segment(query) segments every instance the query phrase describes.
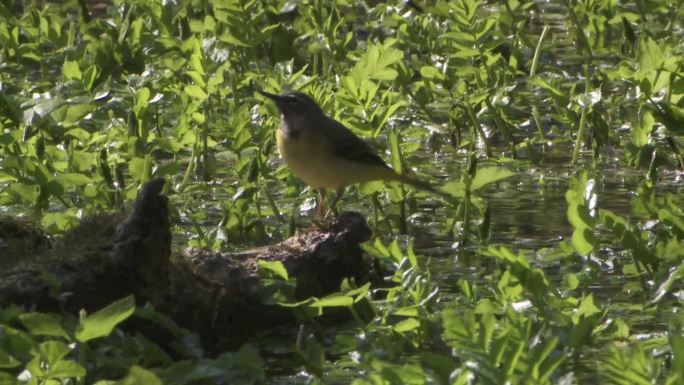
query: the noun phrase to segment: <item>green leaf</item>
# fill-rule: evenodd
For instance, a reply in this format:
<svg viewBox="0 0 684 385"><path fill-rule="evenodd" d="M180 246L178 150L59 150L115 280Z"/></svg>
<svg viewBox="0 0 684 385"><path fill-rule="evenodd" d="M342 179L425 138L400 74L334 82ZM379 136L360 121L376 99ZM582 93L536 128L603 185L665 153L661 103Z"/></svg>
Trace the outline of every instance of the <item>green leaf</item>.
<svg viewBox="0 0 684 385"><path fill-rule="evenodd" d="M600 222L613 232L620 241L622 246L632 251L632 255L639 261L645 264L656 264L658 259L651 250L647 246L647 241L643 240L639 229L629 224L626 219L607 210L601 209L599 213Z"/></svg>
<svg viewBox="0 0 684 385"><path fill-rule="evenodd" d="M400 333L404 333L415 329L419 327L420 327L420 323L417 319L413 318L408 318L406 319L401 321L394 325L393 328L394 331Z"/></svg>
<svg viewBox="0 0 684 385"><path fill-rule="evenodd" d="M0 350L0 369L6 368L4 369L14 368L20 365L21 361L18 360L11 355ZM2 383L1 381L0 384Z"/></svg>
<svg viewBox="0 0 684 385"><path fill-rule="evenodd" d="M461 181L452 181L443 185L440 190L456 198L463 198L465 194L465 184Z"/></svg>
<svg viewBox="0 0 684 385"><path fill-rule="evenodd" d="M580 282L579 278L575 274L571 273L567 273L563 275L562 283L561 288L562 286L563 290L569 291L574 290L578 287Z"/></svg>
<svg viewBox="0 0 684 385"><path fill-rule="evenodd" d="M41 224L47 231L54 232L59 231L63 231L80 223L80 219L76 215L74 212L58 212L46 213L41 220Z"/></svg>
<svg viewBox="0 0 684 385"><path fill-rule="evenodd" d="M400 263L403 259L404 257L398 242L395 238L391 243L389 247L389 251L390 255L394 260L395 262Z"/></svg>
<svg viewBox="0 0 684 385"><path fill-rule="evenodd" d="M91 134L87 131L81 128L73 128L64 133L65 136L69 136L69 137L77 139L83 142L87 141L91 138Z"/></svg>
<svg viewBox="0 0 684 385"><path fill-rule="evenodd" d="M204 82L203 76L205 75L205 71L203 66L202 63L201 50L200 53L193 53L190 58L189 64L190 68L200 76L201 82L203 86Z"/></svg>
<svg viewBox="0 0 684 385"><path fill-rule="evenodd" d="M320 308L333 307L348 307L354 304L354 300L351 296L337 294L333 294L322 298L314 300L315 301L308 306Z"/></svg>
<svg viewBox="0 0 684 385"><path fill-rule="evenodd" d="M653 129L655 121L653 115L650 111L646 111L642 114L638 125L635 126L632 131L632 141L636 146L641 147L649 143L650 135Z"/></svg>
<svg viewBox="0 0 684 385"><path fill-rule="evenodd" d="M118 324L122 322L130 316L135 311L135 301L132 295L116 301L102 309L92 314L81 319L76 332L76 339L82 342L85 342L97 338L108 336Z"/></svg>
<svg viewBox="0 0 684 385"><path fill-rule="evenodd" d="M187 71L186 74L188 76L199 86L203 88L207 85L204 79L202 74L201 74L196 71Z"/></svg>
<svg viewBox="0 0 684 385"><path fill-rule="evenodd" d="M444 76L436 67L432 66L423 66L420 70L421 76L426 79L444 79Z"/></svg>
<svg viewBox="0 0 684 385"><path fill-rule="evenodd" d="M62 99L48 99L44 100L41 100L35 104L32 108L25 110L23 114L24 122L28 125L35 124L39 122L45 117L52 113L56 110L64 106L67 102Z"/></svg>
<svg viewBox="0 0 684 385"><path fill-rule="evenodd" d="M567 92L564 92L560 89L543 79L536 76L528 80L529 84L537 86L549 92L551 97L555 100L557 104L564 106L567 105L569 98Z"/></svg>
<svg viewBox="0 0 684 385"><path fill-rule="evenodd" d="M676 268L671 269L671 270L665 279L658 284L658 286L654 292L650 303L656 303L660 301L671 289L673 284L678 281L684 278L684 262Z"/></svg>
<svg viewBox="0 0 684 385"><path fill-rule="evenodd" d="M52 365L56 363L66 356L70 352L70 348L63 342L54 340L48 341L41 344L39 349L42 358L46 361L48 365Z"/></svg>
<svg viewBox="0 0 684 385"><path fill-rule="evenodd" d="M65 78L71 80L82 80L82 74L79 67L78 63L74 61L65 61L62 67L62 73Z"/></svg>
<svg viewBox="0 0 684 385"><path fill-rule="evenodd" d="M369 79L382 80L394 80L398 75L397 71L388 67L392 65L403 58L404 54L402 51L391 47L387 44L370 44L367 48L363 56L354 66L348 75L358 87L354 87L347 83L347 86L353 88L361 88L360 86Z"/></svg>
<svg viewBox="0 0 684 385"><path fill-rule="evenodd" d="M674 233L684 234L684 216L676 215L674 211L673 211L664 208L657 211L658 217L661 222L669 228L671 228Z"/></svg>
<svg viewBox="0 0 684 385"><path fill-rule="evenodd" d="M591 229L587 228L578 228L573 231L571 242L576 251L582 256L585 256L596 250L598 246L598 242Z"/></svg>
<svg viewBox="0 0 684 385"><path fill-rule="evenodd" d="M486 167L484 168L478 168L475 176L472 180L471 185L471 190L474 191L486 185L509 177L516 174L507 169L499 167Z"/></svg>
<svg viewBox="0 0 684 385"><path fill-rule="evenodd" d="M3 325L1 329L1 335L2 349L6 350L7 354L18 357L23 357L34 356L38 348L37 344L29 334L19 330ZM9 363L11 363L12 359L9 359ZM1 353L4 350L0 350Z"/></svg>
<svg viewBox="0 0 684 385"><path fill-rule="evenodd" d="M409 261L411 266L414 267L418 266L418 261L417 257L414 252L412 243L410 243L407 248L407 257Z"/></svg>
<svg viewBox="0 0 684 385"><path fill-rule="evenodd" d="M74 173L61 173L56 176L57 181L66 187L71 186L79 186L88 184L93 182L93 180L87 176L82 174Z"/></svg>
<svg viewBox="0 0 684 385"><path fill-rule="evenodd" d="M29 332L34 335L40 335L57 336L67 338L69 338L67 333L62 326L58 317L50 314L38 313L26 313L19 315L19 318Z"/></svg>
<svg viewBox="0 0 684 385"><path fill-rule="evenodd" d="M398 72L396 70L392 69L385 69L374 72L372 78L378 80L393 80L398 76Z"/></svg>
<svg viewBox="0 0 684 385"><path fill-rule="evenodd" d="M243 41L244 40L239 39L233 35L228 33L224 33L219 36L219 40L226 43L242 47L249 47L250 45Z"/></svg>
<svg viewBox="0 0 684 385"><path fill-rule="evenodd" d="M150 91L148 87L143 87L136 92L135 99L134 113L138 119L142 119L142 114L147 108L149 104L150 95Z"/></svg>
<svg viewBox="0 0 684 385"><path fill-rule="evenodd" d="M325 352L322 346L318 343L316 339L312 337L308 337L298 344L297 350L300 355L307 370L320 378L323 374L323 365L325 361Z"/></svg>
<svg viewBox="0 0 684 385"><path fill-rule="evenodd" d="M384 183L381 181L371 181L369 182L360 183L359 186L359 193L363 196L368 196L378 192L382 191L384 187Z"/></svg>
<svg viewBox="0 0 684 385"><path fill-rule="evenodd" d="M574 228L593 228L595 223L595 219L591 217L588 210L586 206L581 204L569 204L567 212L567 216L569 221Z"/></svg>
<svg viewBox="0 0 684 385"><path fill-rule="evenodd" d="M37 198L38 196L38 191L36 186L32 185L24 184L26 183L16 182L18 183L13 183L9 185L8 191L16 195L21 198L24 202L32 204Z"/></svg>
<svg viewBox="0 0 684 385"><path fill-rule="evenodd" d="M202 88L196 85L187 85L184 90L185 93L189 96L195 99L202 101L206 100L208 96Z"/></svg>
<svg viewBox="0 0 684 385"><path fill-rule="evenodd" d="M264 270L273 273L277 277L287 281L289 277L288 273L281 261L275 260L274 261L258 260L258 264L260 275L262 270Z"/></svg>
<svg viewBox="0 0 684 385"><path fill-rule="evenodd" d="M452 53L452 57L457 58L465 59L480 56L480 52L477 50L461 44L457 43L452 43L453 47L457 49L453 55Z"/></svg>
<svg viewBox="0 0 684 385"><path fill-rule="evenodd" d="M91 90L92 90L94 84L98 74L98 68L94 63L93 65L89 66L83 74L82 81L83 84L86 89Z"/></svg>
<svg viewBox="0 0 684 385"><path fill-rule="evenodd" d="M143 158L139 157L132 158L129 162L129 172L131 176L134 180L142 180L146 179L149 175L148 176L149 168L149 160L150 162L149 155Z"/></svg>
<svg viewBox="0 0 684 385"><path fill-rule="evenodd" d="M116 385L165 385L162 381L155 373L151 371L135 365L130 368L128 373L126 377L116 383Z"/></svg>
<svg viewBox="0 0 684 385"><path fill-rule="evenodd" d="M684 135L684 108L681 108L671 103L665 102L658 103L659 108L654 112L659 121L672 133L678 135Z"/></svg>
<svg viewBox="0 0 684 385"><path fill-rule="evenodd" d="M457 384L457 382L453 381L456 378L450 378L455 369L458 367L457 361L452 356L429 352L424 352L419 355L420 362L423 367L428 368L435 372L442 381L438 383L447 384Z"/></svg>
<svg viewBox="0 0 684 385"><path fill-rule="evenodd" d="M661 49L655 41L645 36L640 42L638 52L639 68L640 72L644 73L658 69L663 64L663 54Z"/></svg>
<svg viewBox="0 0 684 385"><path fill-rule="evenodd" d="M304 301L299 303L293 303L296 286L294 281L285 281L281 279L265 278L261 278L259 281L258 294L261 303L268 305L273 305L277 304L283 306L296 307L308 301Z"/></svg>
<svg viewBox="0 0 684 385"><path fill-rule="evenodd" d="M389 145L391 157L391 166L397 173L402 174L402 156L401 151L399 145L399 135L395 129L391 129L388 136Z"/></svg>
<svg viewBox="0 0 684 385"><path fill-rule="evenodd" d="M487 298L479 300L473 311L477 314L497 314L501 312L501 306Z"/></svg>
<svg viewBox="0 0 684 385"><path fill-rule="evenodd" d="M575 311L572 315L573 320L577 324L581 317L585 317L590 316L594 314L600 313L601 311L594 303L592 294L583 297L579 305Z"/></svg>

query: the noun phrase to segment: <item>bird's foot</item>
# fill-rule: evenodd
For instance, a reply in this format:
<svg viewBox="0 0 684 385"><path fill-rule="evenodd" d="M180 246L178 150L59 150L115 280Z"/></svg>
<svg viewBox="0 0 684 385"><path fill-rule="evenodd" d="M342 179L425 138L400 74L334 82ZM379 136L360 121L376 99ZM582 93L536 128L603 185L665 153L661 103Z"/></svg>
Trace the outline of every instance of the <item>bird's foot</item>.
<svg viewBox="0 0 684 385"><path fill-rule="evenodd" d="M338 214L336 210L329 210L323 215L319 215L321 214L314 215L310 229L312 230L325 231L330 231L331 225L335 222L338 217Z"/></svg>

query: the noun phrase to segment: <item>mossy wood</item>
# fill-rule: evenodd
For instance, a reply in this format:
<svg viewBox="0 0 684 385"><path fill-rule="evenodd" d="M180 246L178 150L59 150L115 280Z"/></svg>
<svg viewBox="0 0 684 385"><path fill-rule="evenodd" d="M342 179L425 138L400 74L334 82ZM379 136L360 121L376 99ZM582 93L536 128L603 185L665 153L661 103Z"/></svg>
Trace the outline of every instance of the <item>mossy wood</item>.
<svg viewBox="0 0 684 385"><path fill-rule="evenodd" d="M55 311L62 307L73 313L82 309L93 311L129 294L134 294L139 305L150 304L157 310L171 317L183 327L200 332L201 336L218 344L285 321L291 317L291 312L278 307L265 305L259 299L258 260L281 261L290 276L296 279L295 293L298 299L324 295L338 290L343 279L352 277L359 284L372 280L372 264L364 258L359 244L370 237L371 232L364 218L357 213L345 213L333 221L326 231L312 230L291 237L278 244L235 253L222 253L205 250L190 250L172 255L167 198L161 194L165 180L157 179L144 186L130 213L101 215L84 219L81 224L57 240L52 241L37 227L26 221L10 218L0 219L0 250L0 307L15 304L40 311Z"/></svg>

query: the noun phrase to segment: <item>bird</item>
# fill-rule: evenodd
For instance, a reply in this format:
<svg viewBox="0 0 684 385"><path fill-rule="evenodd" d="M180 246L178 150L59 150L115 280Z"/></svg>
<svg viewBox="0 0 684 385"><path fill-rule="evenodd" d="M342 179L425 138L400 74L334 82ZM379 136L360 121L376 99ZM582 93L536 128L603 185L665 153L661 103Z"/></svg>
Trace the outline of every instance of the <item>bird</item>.
<svg viewBox="0 0 684 385"><path fill-rule="evenodd" d="M395 171L362 139L341 123L325 114L319 105L307 94L299 91L288 91L278 94L257 90L260 94L274 102L280 111L280 125L276 132L276 143L281 156L293 174L305 183L318 191L319 197L313 219L329 216L330 211L323 216L326 189L335 189L337 193L331 205L331 211L336 214L336 206L346 187L353 184L378 180L402 182L422 190L432 192L444 197L449 195L436 189L429 183Z"/></svg>

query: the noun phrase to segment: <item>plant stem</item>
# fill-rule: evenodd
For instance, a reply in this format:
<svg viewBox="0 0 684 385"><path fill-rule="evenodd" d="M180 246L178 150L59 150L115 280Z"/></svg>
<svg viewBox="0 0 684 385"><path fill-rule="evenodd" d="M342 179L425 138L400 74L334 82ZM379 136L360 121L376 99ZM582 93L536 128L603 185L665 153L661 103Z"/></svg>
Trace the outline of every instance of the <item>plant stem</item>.
<svg viewBox="0 0 684 385"><path fill-rule="evenodd" d="M280 223L284 223L285 219L282 215L282 214L278 208L276 203L269 191L268 188L261 188L260 190L264 195L270 207L274 214L278 219Z"/></svg>
<svg viewBox="0 0 684 385"><path fill-rule="evenodd" d="M478 133L481 138L484 144L486 153L488 158L491 158L493 155L489 143L488 139L485 134L482 130L480 123L470 105L468 100L466 100L465 105L466 111L469 118L470 119L475 131L473 135L474 142L476 140Z"/></svg>
<svg viewBox="0 0 684 385"><path fill-rule="evenodd" d="M586 114L588 107L582 109L581 114L578 132L577 131L577 136L573 153L572 160L572 164L575 165L579 154L579 150L584 136L585 127L586 123Z"/></svg>
<svg viewBox="0 0 684 385"><path fill-rule="evenodd" d="M679 164L679 168L684 171L684 160L675 140L672 136L667 136L666 139L668 145L675 155L676 159L677 159Z"/></svg>
<svg viewBox="0 0 684 385"><path fill-rule="evenodd" d="M588 62L591 62L593 58L593 54L592 49L585 34L584 35L584 30L580 24L579 20L576 13L574 9L567 0L563 0L564 4L568 10L570 18L576 30L576 34L577 38L581 45L586 51L588 56Z"/></svg>
<svg viewBox="0 0 684 385"><path fill-rule="evenodd" d="M543 41L549 30L550 29L548 25L545 25L540 36L534 53L532 65L530 71L530 75L528 76L532 77L535 76L538 66L541 49Z"/></svg>
<svg viewBox="0 0 684 385"><path fill-rule="evenodd" d="M186 187L189 182L190 176L195 166L196 157L198 156L197 154L199 135L196 131L195 139L195 143L193 146L192 152L190 157L190 161L187 168L178 191L182 191Z"/></svg>
<svg viewBox="0 0 684 385"><path fill-rule="evenodd" d="M532 110L532 114L537 130L539 136L539 140L542 145L542 151L544 148L543 146L546 141L546 139L541 122L541 118L540 117L539 112L536 106L533 106Z"/></svg>

